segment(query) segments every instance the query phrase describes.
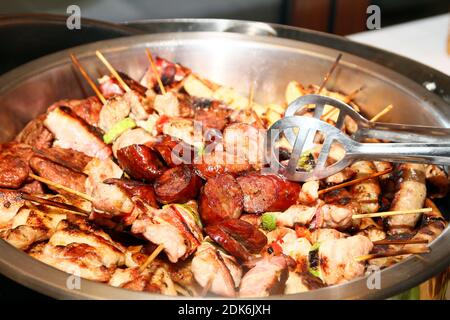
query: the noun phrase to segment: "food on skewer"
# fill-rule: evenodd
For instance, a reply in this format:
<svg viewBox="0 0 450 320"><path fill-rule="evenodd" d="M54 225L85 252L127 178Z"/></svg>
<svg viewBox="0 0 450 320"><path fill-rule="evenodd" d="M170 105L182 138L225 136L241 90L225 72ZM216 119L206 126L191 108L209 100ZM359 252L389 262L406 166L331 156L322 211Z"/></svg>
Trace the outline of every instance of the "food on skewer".
<svg viewBox="0 0 450 320"><path fill-rule="evenodd" d="M371 264L386 267L410 255L428 252L428 246L448 225L430 198L444 197L448 191L449 181L445 170L438 166L405 163L396 166L388 162L357 161L337 174L322 180L301 183L287 181L281 176L267 172L264 151L265 129L283 116L286 104L259 104L254 88L247 98L233 89L221 86L201 77L182 65L152 55L148 50L149 65L143 78L138 81L115 69L99 51L98 56L111 74L102 76L97 86L73 55L72 60L97 95L82 99L57 101L24 128L15 141L0 144L0 237L39 260L66 272L121 288L172 295L201 296L207 293L227 297L265 297L272 294L292 294L346 282L364 275L367 266ZM286 88L286 103L302 95L319 92L350 104L358 113L360 108L353 100L362 87L347 95L327 89L327 82L339 61L339 56L320 86L304 86L292 80ZM301 160L304 167L315 165L323 138L318 136L315 146ZM337 111L326 105L321 118L331 124L336 122ZM333 145L330 151L330 164L342 158L343 148ZM290 158L290 147L280 142L280 162ZM355 122L345 121L343 130L350 135L357 130ZM315 106L308 106L302 115L313 116ZM375 121L389 111L391 106L376 116Z"/></svg>

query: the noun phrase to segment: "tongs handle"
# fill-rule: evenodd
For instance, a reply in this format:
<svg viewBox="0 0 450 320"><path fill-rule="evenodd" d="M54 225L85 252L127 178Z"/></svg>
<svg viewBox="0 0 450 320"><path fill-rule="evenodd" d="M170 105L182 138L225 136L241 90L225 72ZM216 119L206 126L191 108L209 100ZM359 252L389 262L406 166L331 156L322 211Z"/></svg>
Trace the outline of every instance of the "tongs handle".
<svg viewBox="0 0 450 320"><path fill-rule="evenodd" d="M444 143L365 143L357 143L348 151L348 155L356 159L365 159L386 161L395 162L409 162L444 165L450 165L450 142Z"/></svg>
<svg viewBox="0 0 450 320"><path fill-rule="evenodd" d="M450 128L444 128L425 126L419 126L398 124L375 122L369 122L359 128L359 129L355 134L353 138L358 141L362 141L363 138L374 138L391 141L410 143L435 143L450 142Z"/></svg>

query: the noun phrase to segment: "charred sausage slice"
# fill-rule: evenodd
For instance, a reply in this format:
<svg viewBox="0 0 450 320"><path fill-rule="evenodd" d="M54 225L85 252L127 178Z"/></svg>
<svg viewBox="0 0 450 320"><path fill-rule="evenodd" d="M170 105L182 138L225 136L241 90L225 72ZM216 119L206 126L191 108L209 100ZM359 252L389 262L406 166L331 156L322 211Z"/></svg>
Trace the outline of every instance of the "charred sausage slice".
<svg viewBox="0 0 450 320"><path fill-rule="evenodd" d="M229 174L222 174L217 177L209 179L202 190L200 200L200 212L202 220L205 224L213 224L231 218L239 218L243 208L243 194L241 189L235 178Z"/></svg>
<svg viewBox="0 0 450 320"><path fill-rule="evenodd" d="M119 164L124 171L132 177L139 180L154 181L158 177L162 175L164 171L164 167L162 163L159 159L156 153L146 146L134 144L118 150L117 157Z"/></svg>
<svg viewBox="0 0 450 320"><path fill-rule="evenodd" d="M201 180L188 165L181 165L167 170L156 180L154 184L157 200L161 203L183 203L197 196L201 186Z"/></svg>
<svg viewBox="0 0 450 320"><path fill-rule="evenodd" d="M249 213L261 213L269 211L284 211L292 205L296 203L300 192L300 185L296 183L287 181L275 175L266 175L256 173L236 178L244 194L244 210Z"/></svg>
<svg viewBox="0 0 450 320"><path fill-rule="evenodd" d="M105 184L113 184L117 186L124 192L133 200L134 197L137 197L145 203L155 208L158 208L158 206L154 189L152 185L132 180L111 178L104 181Z"/></svg>

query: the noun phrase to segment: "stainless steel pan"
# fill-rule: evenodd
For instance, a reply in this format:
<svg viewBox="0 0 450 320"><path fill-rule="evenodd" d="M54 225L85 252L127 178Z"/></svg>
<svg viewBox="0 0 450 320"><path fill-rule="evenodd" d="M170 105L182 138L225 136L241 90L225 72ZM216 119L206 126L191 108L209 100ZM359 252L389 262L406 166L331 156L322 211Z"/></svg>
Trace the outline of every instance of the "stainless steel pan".
<svg viewBox="0 0 450 320"><path fill-rule="evenodd" d="M304 42L278 38L207 32L187 32L138 36L105 41L82 46L69 51L64 51L34 61L0 77L0 140L5 141L13 137L26 122L45 110L48 105L58 99L83 97L83 91L77 81L68 56L69 52L75 53L92 76L99 76L107 72L93 54L96 49L102 50L112 65L138 79L147 65L144 47L148 46L154 53L182 63L214 81L239 88L245 95L251 82L256 80L255 99L261 102L283 101L284 90L287 83L294 79L304 83L319 83L339 51L333 49ZM370 117L391 103L397 107L385 120L414 124L450 126L450 107L439 97L429 92L419 84L387 68L351 54L346 53L329 86L348 93L364 84L365 88L356 99L363 107L363 111ZM386 298L410 288L447 268L450 262L450 232L448 228L431 246L432 252L420 258L412 257L383 271L381 275L381 289L368 290L365 279L357 279L346 284L295 295L281 297L296 299L353 299ZM0 240L0 272L26 286L54 297L61 298L135 299L168 298L158 295L124 290L85 280L81 280L81 289L67 289L68 275L33 259Z"/></svg>

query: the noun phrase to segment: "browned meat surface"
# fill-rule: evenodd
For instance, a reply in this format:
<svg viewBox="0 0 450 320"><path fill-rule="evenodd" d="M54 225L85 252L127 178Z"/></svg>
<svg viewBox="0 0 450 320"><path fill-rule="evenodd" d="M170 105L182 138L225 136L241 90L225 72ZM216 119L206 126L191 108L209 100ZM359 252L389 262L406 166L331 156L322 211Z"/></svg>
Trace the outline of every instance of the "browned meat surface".
<svg viewBox="0 0 450 320"><path fill-rule="evenodd" d="M33 154L30 146L15 142L11 142L0 145L0 187L15 189L19 188L28 180L29 172L30 172L28 162Z"/></svg>
<svg viewBox="0 0 450 320"><path fill-rule="evenodd" d="M51 147L53 148L34 149L34 152L38 155L51 161L55 163L78 172L82 172L86 166L93 158L81 152L71 149L65 149L58 147Z"/></svg>
<svg viewBox="0 0 450 320"><path fill-rule="evenodd" d="M39 149L42 148L46 148L50 147L54 139L52 134L44 125L45 115L41 115L35 119L31 120L25 127L18 135L15 140L15 141L29 145Z"/></svg>
<svg viewBox="0 0 450 320"><path fill-rule="evenodd" d="M29 255L51 266L68 273L77 275L87 279L102 282L106 282L109 280L114 269L113 267L109 268L102 264L102 260L96 249L96 248L84 243L71 243L66 246L53 246L55 245L41 243L32 248L29 252Z"/></svg>
<svg viewBox="0 0 450 320"><path fill-rule="evenodd" d="M272 294L280 294L284 292L284 288L288 277L288 267L292 262L289 257L282 255L278 256L268 256L255 261L252 267L242 278L239 290L239 296L248 298L255 297L266 297Z"/></svg>
<svg viewBox="0 0 450 320"><path fill-rule="evenodd" d="M17 191L2 189L0 189L0 235L4 229L10 228L12 220L19 210L26 202L21 198L21 193Z"/></svg>
<svg viewBox="0 0 450 320"><path fill-rule="evenodd" d="M285 210L297 202L300 191L300 185L297 183L288 181L275 175L270 175L256 174L256 173L236 178L244 194L244 210L249 213L261 213L269 211L281 211Z"/></svg>
<svg viewBox="0 0 450 320"><path fill-rule="evenodd" d="M83 119L79 117L70 109L66 107L59 107L48 113L44 123L47 128L52 132L56 139L55 144L60 147L63 148L71 149L82 152L89 156L104 159L110 157L111 153L110 147L106 145L96 131L87 123Z"/></svg>
<svg viewBox="0 0 450 320"><path fill-rule="evenodd" d="M331 239L323 241L320 245L319 250L319 264L321 277L326 284L329 285L343 283L363 275L365 270L364 262L359 262L355 260L356 257L368 254L372 250L373 246L372 242L366 237L359 235L340 239Z"/></svg>
<svg viewBox="0 0 450 320"><path fill-rule="evenodd" d="M203 287L210 286L210 291L216 294L227 297L236 297L236 289L239 285L242 275L241 267L235 259L219 250L207 241L204 241L197 251L192 261L192 271L197 282Z"/></svg>
<svg viewBox="0 0 450 320"><path fill-rule="evenodd" d="M98 126L99 116L102 105L99 100L96 96L92 96L85 99L80 99L62 100L55 103L48 108L49 113L50 112L59 107L67 107L71 109L78 117L82 119L87 123L92 126Z"/></svg>
<svg viewBox="0 0 450 320"><path fill-rule="evenodd" d="M85 192L85 183L86 177L84 174L78 173L67 168L45 159L35 156L30 159L30 165L33 171L38 175L51 181L62 185L80 192ZM65 192L55 188L51 186L47 186L53 190L65 194Z"/></svg>
<svg viewBox="0 0 450 320"><path fill-rule="evenodd" d="M422 209L424 203L427 191L426 190L425 172L426 166L422 164L402 164L399 168L399 172L400 178L398 184L398 189L392 202L390 210L394 211L403 210ZM391 233L397 233L410 232L415 226L420 218L421 214L407 214L388 217L387 222Z"/></svg>

